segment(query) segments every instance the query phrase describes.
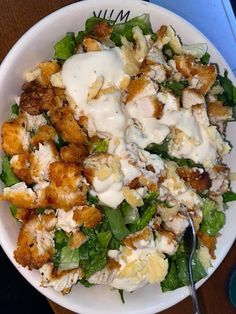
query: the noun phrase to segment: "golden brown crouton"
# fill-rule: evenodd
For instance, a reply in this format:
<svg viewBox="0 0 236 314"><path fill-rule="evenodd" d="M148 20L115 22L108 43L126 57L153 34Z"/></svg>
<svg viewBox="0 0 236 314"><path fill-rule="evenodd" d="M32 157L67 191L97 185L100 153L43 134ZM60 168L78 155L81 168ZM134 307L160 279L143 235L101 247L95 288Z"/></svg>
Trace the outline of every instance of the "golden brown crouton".
<svg viewBox="0 0 236 314"><path fill-rule="evenodd" d="M34 146L40 143L53 141L55 138L57 134L55 130L52 126L46 125L42 125L44 126L40 126L36 134L31 138L30 143Z"/></svg>
<svg viewBox="0 0 236 314"><path fill-rule="evenodd" d="M195 64L191 72L193 76L194 75L197 75L202 85L201 86L199 89L200 92L204 95L208 92L216 80L217 74L215 66L211 64L209 65Z"/></svg>
<svg viewBox="0 0 236 314"><path fill-rule="evenodd" d="M48 201L50 205L54 208L60 208L69 209L74 206L79 205L85 204L86 202L87 185L85 184L82 176L81 175L81 168L77 164L71 163L67 163L60 161L49 164L49 176L50 184L46 192Z"/></svg>
<svg viewBox="0 0 236 314"><path fill-rule="evenodd" d="M232 108L225 105L224 105L222 101L214 101L216 102L212 102L207 105L207 109L209 117L211 123L215 123L214 124L222 121L226 121L232 118Z"/></svg>
<svg viewBox="0 0 236 314"><path fill-rule="evenodd" d="M157 119L161 119L161 118L163 114L164 104L159 101L156 97L157 96L153 96L152 98L152 102L154 109L153 117L155 117Z"/></svg>
<svg viewBox="0 0 236 314"><path fill-rule="evenodd" d="M74 213L73 218L79 225L85 225L83 226L89 228L93 228L100 222L102 218L102 215L98 209L94 207L90 206L82 206L84 207L79 207L75 209Z"/></svg>
<svg viewBox="0 0 236 314"><path fill-rule="evenodd" d="M65 146L60 149L60 155L63 161L67 162L76 163L82 163L84 159L88 154L86 149L84 145L77 146L73 144L69 144L68 146Z"/></svg>
<svg viewBox="0 0 236 314"><path fill-rule="evenodd" d="M167 30L167 26L166 25L162 25L158 31L157 32L157 36L158 40L163 41L161 40L165 37Z"/></svg>
<svg viewBox="0 0 236 314"><path fill-rule="evenodd" d="M69 106L67 106L62 108L58 108L50 113L50 121L59 132L62 136L64 140L70 143L77 144L82 144L84 143L86 139L86 135L85 134L75 119L72 111Z"/></svg>
<svg viewBox="0 0 236 314"><path fill-rule="evenodd" d="M14 252L14 256L17 262L24 267L28 266L29 269L38 269L50 260L52 256L54 251L53 244L53 236L49 232L53 230L56 224L56 219L54 214L49 214L51 215L34 216L22 226L18 239L17 248Z"/></svg>
<svg viewBox="0 0 236 314"><path fill-rule="evenodd" d="M176 169L176 172L179 176L182 179L186 182L189 183L190 186L198 192L200 193L204 191L209 189L211 186L211 181L208 173L204 171L204 172L201 173L198 169L192 169L185 167L180 167Z"/></svg>
<svg viewBox="0 0 236 314"><path fill-rule="evenodd" d="M50 84L51 75L56 73L60 70L60 66L57 62L53 61L48 61L50 62L44 62L39 64L38 67L41 71L41 74L37 77L37 81L41 84L47 86Z"/></svg>
<svg viewBox="0 0 236 314"><path fill-rule="evenodd" d="M41 85L36 81L31 81L33 82L26 83L22 86L23 92L21 95L20 100L20 109L24 112L26 112L31 115L37 115L41 114L44 110L48 110L53 107L54 103L54 92L52 87L46 87Z"/></svg>
<svg viewBox="0 0 236 314"><path fill-rule="evenodd" d="M126 101L127 103L131 101L139 94L143 91L148 84L148 80L147 80L143 77L139 77L141 78L133 79L131 80L128 86L127 93L127 97Z"/></svg>
<svg viewBox="0 0 236 314"><path fill-rule="evenodd" d="M15 216L15 218L24 223L28 221L32 216L33 215L35 215L35 210L30 209L26 208L17 208Z"/></svg>
<svg viewBox="0 0 236 314"><path fill-rule="evenodd" d="M86 237L84 233L80 231L77 231L73 233L69 240L69 246L71 249L75 249L79 247L86 241Z"/></svg>
<svg viewBox="0 0 236 314"><path fill-rule="evenodd" d="M12 120L3 123L1 135L2 137L2 147L6 154L11 155L21 154L25 152L27 150L28 146L28 140L26 131L24 127L24 121L20 118Z"/></svg>
<svg viewBox="0 0 236 314"><path fill-rule="evenodd" d="M176 65L177 70L184 76L187 78L189 78L191 75L192 74L193 62L194 59L193 56L187 55L178 55L174 57Z"/></svg>
<svg viewBox="0 0 236 314"><path fill-rule="evenodd" d="M197 233L199 239L201 243L209 249L209 252L213 260L214 258L215 260L215 255L216 241L216 237L214 236L210 236L200 231L198 231L198 235Z"/></svg>
<svg viewBox="0 0 236 314"><path fill-rule="evenodd" d="M28 184L32 184L34 182L31 176L30 171L30 157L31 159L30 153L26 152L25 153L18 155L14 156L11 160L10 165L11 163L11 168L15 175L20 179Z"/></svg>
<svg viewBox="0 0 236 314"><path fill-rule="evenodd" d="M88 37L84 38L82 44L85 51L88 52L97 51L101 51L102 49L102 47L100 43L96 40L92 38L86 38Z"/></svg>
<svg viewBox="0 0 236 314"><path fill-rule="evenodd" d="M141 240L146 241L147 241L153 237L153 235L151 229L149 227L145 227L144 229L139 232L137 232L134 234L126 237L123 242L124 242L125 245L132 248L133 249L137 248L139 243Z"/></svg>
<svg viewBox="0 0 236 314"><path fill-rule="evenodd" d="M97 37L104 39L108 39L110 36L112 31L112 27L106 22L104 21L100 21L102 22L97 23L93 26L92 33Z"/></svg>
<svg viewBox="0 0 236 314"><path fill-rule="evenodd" d="M11 187L4 188L3 193L4 194L0 195L0 200L4 200L10 202L17 207L22 208L35 208L37 207L36 200L37 202L36 194L29 188L27 188L26 184L21 182L22 183L18 183Z"/></svg>

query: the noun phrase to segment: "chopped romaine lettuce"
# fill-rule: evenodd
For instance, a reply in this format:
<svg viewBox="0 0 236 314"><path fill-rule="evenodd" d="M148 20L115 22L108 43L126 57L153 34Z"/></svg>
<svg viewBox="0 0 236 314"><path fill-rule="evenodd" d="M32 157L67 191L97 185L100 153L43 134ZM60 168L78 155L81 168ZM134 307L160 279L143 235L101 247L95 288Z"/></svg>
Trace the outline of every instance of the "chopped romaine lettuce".
<svg viewBox="0 0 236 314"><path fill-rule="evenodd" d="M89 282L84 278L83 278L79 280L80 284L82 284L84 287L89 288L92 286L93 286L95 285Z"/></svg>
<svg viewBox="0 0 236 314"><path fill-rule="evenodd" d="M176 289L185 286L189 284L188 269L188 264L187 255L183 244L180 244L178 250L173 256L169 257L169 268L168 273L164 280L161 283L162 290L163 292L175 290ZM198 257L196 253L195 253L192 264L193 272L193 276L194 282L196 282L203 278L207 275L205 270Z"/></svg>
<svg viewBox="0 0 236 314"><path fill-rule="evenodd" d="M131 224L136 223L139 217L139 213L137 208L134 208L131 206L125 201L124 200L120 206L119 206L122 213L124 219L124 223L127 224Z"/></svg>
<svg viewBox="0 0 236 314"><path fill-rule="evenodd" d="M121 46L121 36L125 36L126 37L128 41L133 41L133 35L132 31L133 27L138 26L142 29L144 35L151 35L152 39L156 39L156 35L152 30L151 25L149 17L149 14L144 14L142 15L134 18L126 22L117 24L114 24L114 21L100 18L98 17L92 17L87 20L85 24L85 31L79 31L76 37L76 42L77 44L82 42L83 38L87 36L93 36L93 30L95 25L99 23L104 21L109 24L112 28L111 36L111 40L115 43L116 46Z"/></svg>
<svg viewBox="0 0 236 314"><path fill-rule="evenodd" d="M231 106L233 110L233 118L236 119L236 88L228 77L228 73L226 70L224 73L224 76L218 75L218 80L221 86L223 87L224 91L222 94L218 94L218 100L220 100L224 102L227 106Z"/></svg>
<svg viewBox="0 0 236 314"><path fill-rule="evenodd" d="M147 195L146 195L144 199L143 198L144 203L139 209L140 215L139 213L139 217L136 223L129 226L131 227L129 228L131 232L135 232L141 230L148 225L148 224L157 211L157 203L158 193L156 192L152 192Z"/></svg>
<svg viewBox="0 0 236 314"><path fill-rule="evenodd" d="M167 139L161 144L152 143L148 145L145 149L151 153L156 154L165 160L168 160L176 162L178 165L179 166L186 166L191 168L195 167L199 167L202 168L202 165L194 162L193 160L184 158L177 158L173 156L170 155L168 151L168 147L169 139Z"/></svg>
<svg viewBox="0 0 236 314"><path fill-rule="evenodd" d="M97 239L100 244L103 248L107 248L112 237L112 233L109 231L104 231L97 234Z"/></svg>
<svg viewBox="0 0 236 314"><path fill-rule="evenodd" d="M54 239L55 247L56 251L53 257L53 262L56 267L59 267L61 258L61 253L63 248L67 246L69 239L68 235L62 230L57 230L54 235Z"/></svg>
<svg viewBox="0 0 236 314"><path fill-rule="evenodd" d="M175 53L174 52L172 48L171 48L169 44L165 44L167 45L164 45L162 49L163 53L167 58L167 60L169 60L173 58Z"/></svg>
<svg viewBox="0 0 236 314"><path fill-rule="evenodd" d="M99 201L98 200L97 196L92 195L89 191L87 194L87 201L88 201L90 205L97 204L98 204Z"/></svg>
<svg viewBox="0 0 236 314"><path fill-rule="evenodd" d="M92 275L96 272L104 268L105 267L107 262L106 257L107 251L108 249L103 247L98 240L98 238L94 229L90 229L92 230L89 230L89 235L90 233L88 240L79 247L79 255L80 261L79 265L83 270L85 274L85 279L89 278ZM86 232L88 228L82 228L82 230L86 235Z"/></svg>
<svg viewBox="0 0 236 314"><path fill-rule="evenodd" d="M120 209L114 209L107 206L102 206L103 210L109 222L110 228L112 233L117 240L123 240L129 233L129 231L125 225L123 217L121 213Z"/></svg>
<svg viewBox="0 0 236 314"><path fill-rule="evenodd" d="M195 43L197 44L187 45L182 45L182 51L184 54L191 55L197 58L202 58L207 52L207 44L205 43Z"/></svg>
<svg viewBox="0 0 236 314"><path fill-rule="evenodd" d="M79 248L73 249L72 249L68 246L64 246L61 250L60 258L60 262L58 266L58 270L61 271L67 270L74 269L79 267L80 255L80 253Z"/></svg>
<svg viewBox="0 0 236 314"><path fill-rule="evenodd" d="M99 140L93 143L92 142L91 148L92 152L99 153L106 152L108 151L108 147L109 143L108 139L99 139Z"/></svg>
<svg viewBox="0 0 236 314"><path fill-rule="evenodd" d="M3 183L8 187L9 187L15 184L20 182L20 181L14 174L11 169L10 164L10 160L8 156L4 156L2 159L2 173L0 174L0 178Z"/></svg>
<svg viewBox="0 0 236 314"><path fill-rule="evenodd" d="M65 141L60 134L58 134L58 138L56 142L56 146L59 151L63 146L67 146L68 144L69 143Z"/></svg>
<svg viewBox="0 0 236 314"><path fill-rule="evenodd" d="M217 235L221 228L224 226L225 222L225 214L221 211L218 210L218 206L217 203L212 200L206 198L203 203L202 208L201 206L203 217L203 218L200 229L203 232L211 236L213 236Z"/></svg>
<svg viewBox="0 0 236 314"><path fill-rule="evenodd" d="M231 201L235 201L236 199L236 193L230 190L226 192L222 195L223 197L223 199L224 203L231 202Z"/></svg>
<svg viewBox="0 0 236 314"><path fill-rule="evenodd" d="M207 51L200 59L200 62L205 65L209 63L211 55L210 57L210 55Z"/></svg>
<svg viewBox="0 0 236 314"><path fill-rule="evenodd" d="M10 211L13 217L16 218L17 211L17 207L15 205L11 205L9 206L10 210Z"/></svg>
<svg viewBox="0 0 236 314"><path fill-rule="evenodd" d="M179 82L177 82L173 80L169 81L165 81L163 84L164 87L171 89L176 96L181 96L182 94L183 89L189 85L188 81L184 80Z"/></svg>
<svg viewBox="0 0 236 314"><path fill-rule="evenodd" d="M138 26L140 27L143 32L144 35L151 35L152 39L156 40L156 35L153 31L151 25L149 17L149 14L143 14L143 15L133 18L127 22L116 24L113 25L113 31L112 29L111 40L118 46L122 45L121 44L121 36L125 36L126 37L128 41L133 41L133 35L132 31L133 27Z"/></svg>
<svg viewBox="0 0 236 314"><path fill-rule="evenodd" d="M74 33L67 33L65 37L64 37L54 45L54 58L64 61L73 55L75 51L76 43Z"/></svg>
<svg viewBox="0 0 236 314"><path fill-rule="evenodd" d="M11 111L14 116L18 116L19 114L19 107L16 103L12 105L11 110Z"/></svg>

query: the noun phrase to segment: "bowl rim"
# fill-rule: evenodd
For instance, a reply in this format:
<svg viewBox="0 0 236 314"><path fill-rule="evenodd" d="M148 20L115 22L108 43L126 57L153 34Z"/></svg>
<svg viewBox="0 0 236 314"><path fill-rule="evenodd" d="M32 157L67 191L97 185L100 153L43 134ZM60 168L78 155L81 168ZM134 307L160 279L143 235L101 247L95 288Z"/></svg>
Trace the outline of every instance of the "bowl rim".
<svg viewBox="0 0 236 314"><path fill-rule="evenodd" d="M41 19L29 28L16 42L5 56L0 66L0 82L4 77L9 65L19 46L26 41L28 37L39 29L52 18L60 14L69 7L87 7L93 4L98 4L96 0L87 0L85 1L81 1L70 4L56 10ZM29 270L20 266L15 260L10 249L4 244L4 239L0 236L0 245L11 262L20 273L33 287L47 298L60 305L75 312L78 311L78 304L72 304L69 308L63 301L63 297L56 297L55 295L51 294L49 289L40 287L39 283L36 283L35 280L31 280L31 276ZM148 2L141 0L125 0L125 4L133 5L135 1L140 4L155 8L168 14L173 16L190 27L197 33L207 42L210 44L212 49L217 53L219 57L227 66L228 73L233 82L236 83L236 79L230 67L224 57L210 40L192 24L184 18L173 12L157 4ZM198 282L196 286L198 288L210 278L212 274L216 271L226 256L233 245L236 238L236 233L235 236L234 241L227 243L225 251L225 255L217 259L215 264L210 270L207 277ZM183 300L189 296L189 290L185 287L184 291L178 298L177 302L176 301L169 302L169 304L161 309L161 311L170 308ZM157 310L154 305L144 310L136 311L134 312L137 314L151 313ZM110 0L100 0L102 5ZM114 0L114 6L118 1L119 0ZM80 312L81 314L87 312Z"/></svg>

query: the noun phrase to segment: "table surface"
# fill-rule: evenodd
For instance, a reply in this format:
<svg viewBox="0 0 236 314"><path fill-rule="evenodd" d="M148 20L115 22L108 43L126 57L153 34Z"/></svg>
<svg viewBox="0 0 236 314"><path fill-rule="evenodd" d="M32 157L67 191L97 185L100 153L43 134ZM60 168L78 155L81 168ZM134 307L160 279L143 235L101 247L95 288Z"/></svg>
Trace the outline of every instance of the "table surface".
<svg viewBox="0 0 236 314"><path fill-rule="evenodd" d="M43 0L39 1L31 0L0 0L0 62L1 62L14 43L20 38L25 31L42 18L59 8L77 1L69 0ZM230 314L236 313L236 311L229 302L227 295L227 283L230 273L236 266L236 244L234 244L229 253L218 269L206 283L198 290L198 294L203 314ZM175 314L192 313L191 302L189 298L188 298L169 309L161 313L163 314ZM73 313L48 300L51 306L56 314L66 314Z"/></svg>

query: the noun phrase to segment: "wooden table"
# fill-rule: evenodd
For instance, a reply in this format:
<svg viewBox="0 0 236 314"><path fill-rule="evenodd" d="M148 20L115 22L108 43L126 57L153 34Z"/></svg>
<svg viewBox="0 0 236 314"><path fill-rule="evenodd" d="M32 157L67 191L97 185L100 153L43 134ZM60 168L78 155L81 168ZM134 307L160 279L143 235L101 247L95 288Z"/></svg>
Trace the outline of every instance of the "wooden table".
<svg viewBox="0 0 236 314"><path fill-rule="evenodd" d="M0 0L0 62L1 62L9 50L22 34L30 28L34 24L45 16L59 8L77 1L69 0ZM221 265L212 277L199 289L198 293L203 313L206 314L232 314L236 312L229 302L227 295L227 282L229 274L236 265L236 244L235 244ZM187 314L192 312L190 299L189 298L167 310L162 312L162 314ZM56 314L70 314L73 313L57 305L49 300L51 306Z"/></svg>

